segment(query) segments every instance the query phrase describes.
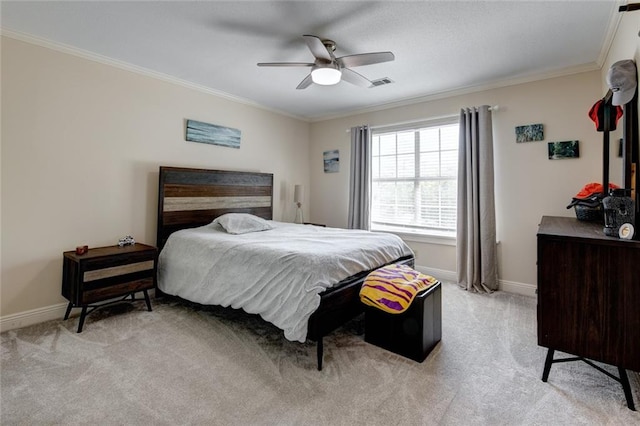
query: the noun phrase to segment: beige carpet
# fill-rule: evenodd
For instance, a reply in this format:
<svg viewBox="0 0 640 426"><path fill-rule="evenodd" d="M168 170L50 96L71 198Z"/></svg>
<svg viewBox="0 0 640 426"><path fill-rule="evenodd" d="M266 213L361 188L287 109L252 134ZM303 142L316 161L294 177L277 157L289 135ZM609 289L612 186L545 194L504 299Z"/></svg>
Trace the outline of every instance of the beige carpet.
<svg viewBox="0 0 640 426"><path fill-rule="evenodd" d="M627 409L621 385L582 362L554 364L548 384L540 380L546 349L537 346L535 300L502 292L486 295L470 294L451 284L443 285L443 340L423 363L417 363L363 342L361 317L325 339L325 367L321 373L315 369L315 345L287 342L279 331L258 318L219 308L203 310L173 302L154 302L154 312L146 312L142 305L118 305L90 314L82 334L75 333L77 319L49 322L1 334L1 425L64 424L133 425L137 424L286 425L424 425L579 424L640 425L640 413ZM640 384L635 374L630 374L636 405L640 406Z"/></svg>

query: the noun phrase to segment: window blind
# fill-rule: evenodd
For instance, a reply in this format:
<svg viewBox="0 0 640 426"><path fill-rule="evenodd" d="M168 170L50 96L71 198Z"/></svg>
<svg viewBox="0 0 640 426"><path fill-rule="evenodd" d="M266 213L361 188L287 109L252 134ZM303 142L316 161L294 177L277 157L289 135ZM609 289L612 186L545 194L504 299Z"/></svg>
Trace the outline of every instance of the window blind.
<svg viewBox="0 0 640 426"><path fill-rule="evenodd" d="M385 230L408 230L415 233L430 234L454 233L456 226L458 125L457 118L444 123L440 120L435 124L408 125L404 128L389 130L372 130L372 201L371 220L372 229Z"/></svg>

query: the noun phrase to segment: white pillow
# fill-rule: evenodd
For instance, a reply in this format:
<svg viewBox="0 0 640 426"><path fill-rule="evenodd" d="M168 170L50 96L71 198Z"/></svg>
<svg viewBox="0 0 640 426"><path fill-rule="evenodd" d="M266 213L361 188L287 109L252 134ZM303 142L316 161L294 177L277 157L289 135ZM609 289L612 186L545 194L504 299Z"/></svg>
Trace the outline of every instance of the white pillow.
<svg viewBox="0 0 640 426"><path fill-rule="evenodd" d="M228 234L241 234L253 232L262 231L273 229L273 226L267 221L257 216L245 213L229 213L218 217L211 223L220 225Z"/></svg>

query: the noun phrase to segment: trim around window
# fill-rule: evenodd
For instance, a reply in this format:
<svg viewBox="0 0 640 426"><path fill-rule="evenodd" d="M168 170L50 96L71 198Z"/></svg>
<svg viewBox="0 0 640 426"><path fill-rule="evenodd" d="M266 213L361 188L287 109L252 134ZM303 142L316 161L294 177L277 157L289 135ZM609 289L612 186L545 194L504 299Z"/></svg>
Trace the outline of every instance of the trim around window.
<svg viewBox="0 0 640 426"><path fill-rule="evenodd" d="M446 231L430 230L429 233L419 232L412 232L412 229L389 226L381 226L379 225L375 227L372 226L371 231L378 232L385 232L394 234L406 241L408 241L429 244L456 246L456 231Z"/></svg>
<svg viewBox="0 0 640 426"><path fill-rule="evenodd" d="M375 127L372 133L371 170L372 199L370 224L371 230L393 233L408 241L455 246L456 242L455 219L456 200L455 189L457 158L457 128L452 129L459 119L453 116L438 119L386 127Z"/></svg>

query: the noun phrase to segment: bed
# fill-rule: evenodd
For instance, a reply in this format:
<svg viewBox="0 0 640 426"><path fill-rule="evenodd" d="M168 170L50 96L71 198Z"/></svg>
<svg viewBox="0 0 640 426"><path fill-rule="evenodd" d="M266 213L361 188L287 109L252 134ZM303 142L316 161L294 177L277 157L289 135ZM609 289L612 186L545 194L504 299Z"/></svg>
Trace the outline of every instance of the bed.
<svg viewBox="0 0 640 426"><path fill-rule="evenodd" d="M289 224L273 221L273 174L169 167L161 166L159 172L157 245L161 252L158 264L158 295L167 294L201 304L218 304L242 309L253 314L258 314L284 331L286 339L303 341L309 339L317 342L317 356L318 370L322 370L323 352L323 337L362 312L363 308L358 295L363 280L371 271L387 264L398 263L413 265L413 252L398 238L391 235L313 226ZM232 251L241 246L254 251L245 255L242 265L249 271L249 259L258 255L264 242L253 238L290 241L289 247L275 247L286 260L294 254L289 250L300 246L296 257L306 251L307 259L305 268L292 263L262 259L253 269L255 275L264 274L261 264L286 263L288 269L270 274L288 276L292 290L285 293L303 294L295 288L303 286L314 298L301 303L300 314L304 317L302 322L288 328L289 316L282 321L277 318L280 313L271 305L264 309L255 306L256 294L245 293L227 297L214 296L217 287L208 286L217 278L220 286L237 287L237 283L230 283L234 274L225 275L224 271L213 272L213 263L231 264L222 260L223 251L213 251L233 243ZM369 246L365 238L376 236L382 238L384 245L392 246L399 240L400 248L390 247L383 255L372 256L362 249L366 257L357 261L358 267L348 260L348 268L342 264L334 266L343 276L348 270L349 276L328 278L323 275L315 275L306 268L311 263L330 264L337 255L331 256L322 253L319 243L317 253L309 253L313 248L311 239L316 233L326 242L342 233L352 233L346 237L361 242L363 247ZM247 214L269 224L273 229L263 232L230 235L216 222L241 215L229 215L236 213ZM296 302L278 303L284 307L298 306ZM303 235L304 242L294 243L297 234ZM265 287L263 281L251 285ZM220 259L220 262L208 262L210 258ZM273 239L276 232L285 234ZM210 254L204 255L204 250L211 250ZM238 282L246 283L247 279L242 278ZM201 285L206 281L208 287Z"/></svg>

